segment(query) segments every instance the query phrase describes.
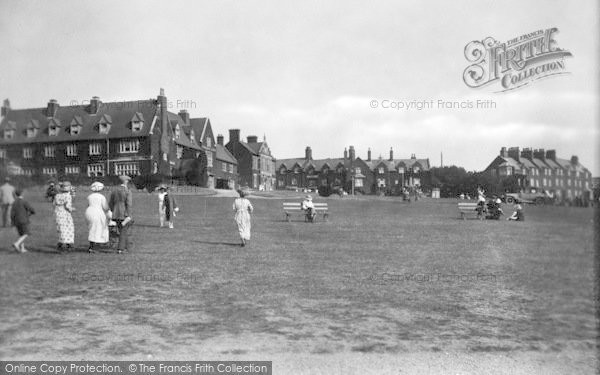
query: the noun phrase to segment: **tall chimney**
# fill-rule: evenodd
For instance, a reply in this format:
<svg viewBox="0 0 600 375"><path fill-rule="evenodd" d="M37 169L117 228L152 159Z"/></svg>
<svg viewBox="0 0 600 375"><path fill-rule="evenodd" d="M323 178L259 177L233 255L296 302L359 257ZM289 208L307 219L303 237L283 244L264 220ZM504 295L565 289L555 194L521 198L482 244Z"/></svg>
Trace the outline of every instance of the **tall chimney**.
<svg viewBox="0 0 600 375"><path fill-rule="evenodd" d="M349 146L349 155L350 161L354 161L355 157L355 151L354 146L350 145L352 146Z"/></svg>
<svg viewBox="0 0 600 375"><path fill-rule="evenodd" d="M217 134L217 144L223 146L224 139L223 135L219 134L218 136Z"/></svg>
<svg viewBox="0 0 600 375"><path fill-rule="evenodd" d="M247 143L257 143L258 137L253 135L254 136L247 136Z"/></svg>
<svg viewBox="0 0 600 375"><path fill-rule="evenodd" d="M539 159L545 162L546 160L545 150L543 149L535 149L533 153L534 158Z"/></svg>
<svg viewBox="0 0 600 375"><path fill-rule="evenodd" d="M368 148L367 157L367 161L371 161L371 150L372 149Z"/></svg>
<svg viewBox="0 0 600 375"><path fill-rule="evenodd" d="M229 141L233 143L236 143L240 141L240 130L238 129L230 129L229 132Z"/></svg>
<svg viewBox="0 0 600 375"><path fill-rule="evenodd" d="M305 150L305 158L307 161L312 160L312 151L311 147L307 146Z"/></svg>
<svg viewBox="0 0 600 375"><path fill-rule="evenodd" d="M184 124L189 125L190 116L186 109L182 109L181 111L180 109L179 115L182 119L184 123Z"/></svg>
<svg viewBox="0 0 600 375"><path fill-rule="evenodd" d="M546 153L546 158L551 160L556 161L556 151L554 150L547 150Z"/></svg>
<svg viewBox="0 0 600 375"><path fill-rule="evenodd" d="M55 117L57 113L59 106L58 102L54 99L50 99L50 101L48 102L46 114L47 117Z"/></svg>
<svg viewBox="0 0 600 375"><path fill-rule="evenodd" d="M171 166L169 161L171 134L169 132L170 125L168 119L168 113L167 100L163 88L160 88L159 94L157 97L157 107L160 118L161 129L160 148L160 155L158 173L166 175L171 175Z"/></svg>
<svg viewBox="0 0 600 375"><path fill-rule="evenodd" d="M416 154L412 153L414 154L411 154L411 159L416 159Z"/></svg>
<svg viewBox="0 0 600 375"><path fill-rule="evenodd" d="M532 151L530 148L524 148L521 152L521 157L525 159L531 160L533 156Z"/></svg>
<svg viewBox="0 0 600 375"><path fill-rule="evenodd" d="M389 161L393 161L393 149L394 148L390 147L389 157Z"/></svg>
<svg viewBox="0 0 600 375"><path fill-rule="evenodd" d="M578 160L578 156L573 155L570 160L571 164L575 166L579 164Z"/></svg>
<svg viewBox="0 0 600 375"><path fill-rule="evenodd" d="M10 110L10 104L9 99L5 99L1 108L0 117L0 119L5 117L8 113Z"/></svg>
<svg viewBox="0 0 600 375"><path fill-rule="evenodd" d="M520 162L520 151L519 147L510 147L508 150L508 157L509 157L517 161L518 162Z"/></svg>
<svg viewBox="0 0 600 375"><path fill-rule="evenodd" d="M348 159L348 152L346 147L344 150L344 160Z"/></svg>
<svg viewBox="0 0 600 375"><path fill-rule="evenodd" d="M500 155L501 157L506 158L508 157L508 153L506 147L502 147L500 151Z"/></svg>
<svg viewBox="0 0 600 375"><path fill-rule="evenodd" d="M93 96L91 100L90 99L89 109L89 113L93 115L97 114L98 110L100 106L101 102L98 96Z"/></svg>

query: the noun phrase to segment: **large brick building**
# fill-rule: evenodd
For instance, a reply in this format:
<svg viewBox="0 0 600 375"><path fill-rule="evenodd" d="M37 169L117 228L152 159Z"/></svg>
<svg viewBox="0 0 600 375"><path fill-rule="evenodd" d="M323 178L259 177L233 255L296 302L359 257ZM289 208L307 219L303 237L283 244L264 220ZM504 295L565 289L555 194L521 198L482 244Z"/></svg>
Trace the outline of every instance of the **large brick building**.
<svg viewBox="0 0 600 375"><path fill-rule="evenodd" d="M275 186L275 160L265 139L259 143L257 136L247 136L247 142L240 141L240 129L229 129L229 141L225 146L228 151L232 154L237 161L239 180L240 186L247 186L254 189L265 190L273 190Z"/></svg>
<svg viewBox="0 0 600 375"><path fill-rule="evenodd" d="M12 109L7 99L2 108L0 126L0 160L12 173L31 176L38 175L59 177L84 174L90 176L120 175L124 174L132 176L158 173L169 176L190 174L190 168L194 168L193 172L202 186L214 187L215 170L213 164L217 151L208 119L190 119L188 113L184 110L177 114L168 111L168 101L162 89L156 99L103 103L95 96L85 105L60 106L56 100L50 100L44 108Z"/></svg>
<svg viewBox="0 0 600 375"><path fill-rule="evenodd" d="M369 194L381 191L390 191L397 188L408 187L418 187L429 180L429 173L430 165L428 159L417 159L413 153L411 159L394 159L391 149L389 159L372 159L370 150L368 151L366 161L357 156L353 145L345 150L342 158L313 159L311 147L306 147L304 158L281 159L277 161L277 189L300 188L316 189L320 186L328 186L334 188L342 188L349 192L353 190Z"/></svg>
<svg viewBox="0 0 600 375"><path fill-rule="evenodd" d="M533 189L544 191L554 194L560 199L571 199L588 195L592 188L592 173L580 163L577 156L573 156L569 159L557 158L555 150L534 149L526 148L522 150L518 147L502 147L499 154L484 171L498 177L516 176L522 189L526 191Z"/></svg>

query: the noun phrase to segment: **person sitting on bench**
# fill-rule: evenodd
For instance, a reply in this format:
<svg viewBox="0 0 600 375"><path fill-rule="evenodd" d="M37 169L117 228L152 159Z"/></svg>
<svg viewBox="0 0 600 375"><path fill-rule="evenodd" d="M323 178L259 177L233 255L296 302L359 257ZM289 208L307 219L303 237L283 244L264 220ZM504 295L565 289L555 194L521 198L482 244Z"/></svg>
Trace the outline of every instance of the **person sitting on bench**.
<svg viewBox="0 0 600 375"><path fill-rule="evenodd" d="M309 222L313 222L316 215L316 213L314 205L312 201L312 197L311 195L307 195L303 201L300 208L306 212L306 218L307 218Z"/></svg>

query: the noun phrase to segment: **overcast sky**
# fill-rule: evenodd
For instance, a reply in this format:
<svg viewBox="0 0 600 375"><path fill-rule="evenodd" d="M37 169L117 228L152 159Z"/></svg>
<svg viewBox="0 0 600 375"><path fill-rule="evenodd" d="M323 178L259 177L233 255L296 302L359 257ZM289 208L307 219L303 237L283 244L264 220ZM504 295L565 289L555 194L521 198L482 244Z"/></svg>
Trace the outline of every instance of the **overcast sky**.
<svg viewBox="0 0 600 375"><path fill-rule="evenodd" d="M599 30L597 1L338 1L325 3L320 1L0 1L0 99L9 98L13 108L43 107L51 97L63 105L87 100L96 94L105 102L154 98L163 87L174 112L184 108L194 117L210 117L215 134L223 133L228 140L228 128L240 128L243 135L265 135L276 159L303 156L305 146L311 145L314 158L341 157L345 146L354 145L358 156L365 157L369 146L374 157L387 156L392 146L396 157L430 158L432 165L439 165L442 151L445 165L454 164L470 170L483 170L504 146L556 149L559 157L568 158L575 154L596 177L600 171L596 150L598 135ZM519 90L497 93L499 87L467 88L461 76L469 64L464 56L465 44L491 36L502 42L537 30L558 27L557 44L574 55L564 61L569 74L537 81ZM497 108L440 109L437 102L492 100ZM385 101L434 101L434 107L411 111L381 108ZM374 99L379 107L370 107Z"/></svg>

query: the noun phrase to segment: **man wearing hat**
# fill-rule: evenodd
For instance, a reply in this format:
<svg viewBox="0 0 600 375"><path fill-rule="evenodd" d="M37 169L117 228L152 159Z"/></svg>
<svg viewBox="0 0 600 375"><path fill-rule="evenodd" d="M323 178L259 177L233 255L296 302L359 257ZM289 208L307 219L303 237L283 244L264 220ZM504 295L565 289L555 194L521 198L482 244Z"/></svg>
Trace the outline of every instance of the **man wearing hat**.
<svg viewBox="0 0 600 375"><path fill-rule="evenodd" d="M303 209L306 213L306 218L307 218L309 222L313 222L316 215L314 205L312 201L312 197L311 195L307 195L303 201L301 205L302 211Z"/></svg>
<svg viewBox="0 0 600 375"><path fill-rule="evenodd" d="M119 240L117 248L119 255L128 249L129 223L131 221L132 195L127 183L132 179L128 176L119 176L121 184L118 188L111 192L109 200L109 208L112 212L112 219L117 223L117 227L119 231Z"/></svg>
<svg viewBox="0 0 600 375"><path fill-rule="evenodd" d="M6 176L5 182L0 188L0 202L2 210L2 214L3 226L6 227L11 225L10 220L11 215L10 211L13 204L15 200L15 189L10 183L10 178Z"/></svg>

